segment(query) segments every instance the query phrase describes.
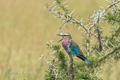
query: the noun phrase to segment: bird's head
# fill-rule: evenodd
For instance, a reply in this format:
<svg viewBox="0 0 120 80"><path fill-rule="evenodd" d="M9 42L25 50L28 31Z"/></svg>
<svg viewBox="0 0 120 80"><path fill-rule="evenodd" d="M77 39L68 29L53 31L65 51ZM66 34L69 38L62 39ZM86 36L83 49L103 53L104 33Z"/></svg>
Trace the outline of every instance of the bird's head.
<svg viewBox="0 0 120 80"><path fill-rule="evenodd" d="M57 36L61 36L63 38L59 40L59 42L63 40L64 39L72 39L71 35L69 33L63 32L59 34L57 34Z"/></svg>

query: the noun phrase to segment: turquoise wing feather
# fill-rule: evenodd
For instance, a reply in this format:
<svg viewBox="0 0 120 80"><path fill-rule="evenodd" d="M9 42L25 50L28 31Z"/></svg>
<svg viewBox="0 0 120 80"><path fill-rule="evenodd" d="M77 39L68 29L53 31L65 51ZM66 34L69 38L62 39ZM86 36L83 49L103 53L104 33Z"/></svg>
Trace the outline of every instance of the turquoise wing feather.
<svg viewBox="0 0 120 80"><path fill-rule="evenodd" d="M77 44L78 43L76 43L72 40L71 39L70 46L70 51L73 56L76 56L84 61L86 61L90 64L93 64L85 57L84 57L83 53Z"/></svg>

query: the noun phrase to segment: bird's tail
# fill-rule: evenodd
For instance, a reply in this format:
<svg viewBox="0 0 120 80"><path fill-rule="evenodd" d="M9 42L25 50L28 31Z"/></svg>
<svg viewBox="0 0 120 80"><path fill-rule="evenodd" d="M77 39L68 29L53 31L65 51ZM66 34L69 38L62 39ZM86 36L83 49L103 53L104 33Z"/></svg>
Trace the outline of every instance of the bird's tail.
<svg viewBox="0 0 120 80"><path fill-rule="evenodd" d="M76 56L78 57L84 61L86 61L90 64L92 65L92 64L87 58L82 55L78 55L80 56Z"/></svg>
<svg viewBox="0 0 120 80"><path fill-rule="evenodd" d="M89 64L93 65L92 64L86 57L85 62L86 60Z"/></svg>

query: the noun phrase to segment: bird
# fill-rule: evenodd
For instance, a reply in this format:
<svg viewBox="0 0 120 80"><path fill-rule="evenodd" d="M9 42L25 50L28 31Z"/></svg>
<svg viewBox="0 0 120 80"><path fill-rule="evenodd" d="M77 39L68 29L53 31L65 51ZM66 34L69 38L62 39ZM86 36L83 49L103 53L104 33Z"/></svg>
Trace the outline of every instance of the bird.
<svg viewBox="0 0 120 80"><path fill-rule="evenodd" d="M86 61L90 64L92 65L92 63L84 56L82 51L76 42L72 40L72 38L70 34L66 32L61 32L63 33L57 34L57 36L61 36L63 38L61 39L57 42L62 42L62 45L67 54L69 55L69 51L70 53L71 54L73 55L71 56L75 56L81 59L81 60Z"/></svg>

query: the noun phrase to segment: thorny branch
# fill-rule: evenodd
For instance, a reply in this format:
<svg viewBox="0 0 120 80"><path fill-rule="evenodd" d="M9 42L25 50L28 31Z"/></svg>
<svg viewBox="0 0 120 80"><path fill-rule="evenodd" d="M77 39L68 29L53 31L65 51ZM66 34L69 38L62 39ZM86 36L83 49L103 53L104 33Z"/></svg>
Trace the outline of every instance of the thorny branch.
<svg viewBox="0 0 120 80"><path fill-rule="evenodd" d="M120 26L118 26L111 36L106 42L107 43L113 39L118 31L120 31Z"/></svg>
<svg viewBox="0 0 120 80"><path fill-rule="evenodd" d="M99 11L95 14L93 14L94 18L95 18L94 21L93 20L91 24L90 22L85 25L82 23L82 20L78 20L78 19L71 16L74 12L73 10L69 15L68 10L65 6L64 8L63 4L58 0L56 0L57 6L59 6L58 8L60 8L63 10L61 11L53 10L57 7L55 5L55 7L48 6L48 4L46 7L50 12L51 13L55 15L55 17L58 17L66 23L63 23L59 28L59 30L63 32L62 26L65 24L69 23L69 22L81 27L85 30L86 34L88 34L88 39L90 39L86 41L87 45L86 50L87 48L87 53L88 53L92 52L90 50L91 44L90 46L91 43L90 38L93 36L97 39L99 43L99 47L100 51L102 50L102 46L105 46L105 43L100 39L102 39L101 36L99 25L99 23L103 18L106 12L112 7L120 2L120 0L117 1L115 0L110 3L111 4L107 6L103 11ZM96 27L97 31L97 36L92 30L92 28L96 26L97 24L97 29ZM92 24L90 27L86 27L89 25Z"/></svg>
<svg viewBox="0 0 120 80"><path fill-rule="evenodd" d="M60 18L62 20L66 22L64 23L69 23L69 22L74 24L78 24L76 25L83 27L86 32L88 32L86 27L84 26L82 22L77 20L77 19L72 17L71 15L74 13L72 11L69 15L65 10L65 9L62 10L66 13L62 13L59 11L54 11L53 8L47 5L46 7L50 12L51 13L55 15L55 16ZM59 3L59 5L62 5L62 3ZM61 8L63 8L62 6ZM60 27L60 29L61 29L61 28Z"/></svg>
<svg viewBox="0 0 120 80"><path fill-rule="evenodd" d="M86 43L88 44L87 47L88 54L90 51L91 43L90 39L91 41L91 36L93 36L97 39L99 43L99 48L101 52L104 45L105 46L106 46L105 42L102 41L100 26L99 24L102 19L103 21L105 13L112 7L117 4L120 3L120 0L116 1L117 0L112 0L114 1L109 4L111 5L109 5L102 11L97 11L97 13L93 15L94 18L92 22L90 20L88 24L87 22L87 25L84 25L81 20L77 20L79 19L72 17L74 16L70 16L73 14L73 11L69 14L66 9L61 2L57 2L59 7L63 10L61 11L54 10L55 8L56 7L52 8L52 7L47 5L46 7L50 12L51 13L55 15L55 17L57 17L64 21L64 23L59 27L59 31L60 30L63 32L62 26L65 24L68 24L69 22L77 25L80 27L81 27L85 30L85 34L86 33L88 38L89 38L87 42ZM74 75L73 72L74 74L73 65L73 60L72 55L69 55L70 59L70 65L69 69L68 73L69 72L68 76L69 80L73 80L74 79ZM120 47L116 47L110 52L109 50L108 54L107 54L100 59L95 66L96 66L96 67L100 65L100 63L110 56L111 55L120 49ZM97 33L94 32L94 30L97 30ZM91 24L93 25L90 25ZM91 26L88 26L89 25Z"/></svg>
<svg viewBox="0 0 120 80"><path fill-rule="evenodd" d="M111 52L107 54L99 60L95 66L96 66L96 67L100 65L101 61L102 62L111 55L119 50L120 50L120 46L115 48L111 51Z"/></svg>
<svg viewBox="0 0 120 80"><path fill-rule="evenodd" d="M55 67L55 63L56 59L55 61L56 57L53 58L52 63L49 62L47 58L46 59L44 55L42 55L39 59L39 60L43 59L45 62L46 63L50 66L50 71L51 75L56 75L55 76L56 80L57 80L61 77L58 75L58 71L56 65ZM55 73L56 74L54 74L54 73Z"/></svg>
<svg viewBox="0 0 120 80"><path fill-rule="evenodd" d="M116 2L114 1L103 10L103 12L100 12L102 13L97 16L102 16L100 17L98 17L98 18L93 25L90 25L92 26L88 29L91 30L98 22L99 24L99 22L101 18L101 17L103 17L106 12L112 7L116 4L120 3L120 0L119 0Z"/></svg>
<svg viewBox="0 0 120 80"><path fill-rule="evenodd" d="M101 35L99 25L100 19L102 19L102 18L107 11L116 4L118 4L120 1L120 0L116 2L115 1L117 0L114 0L111 4L106 7L101 13L99 13L98 17L94 24L90 26L89 30L90 34L94 36L94 37L98 39L99 43L99 48L101 52L102 50L102 45L106 45L105 44L101 39ZM92 31L91 31L94 26L98 25L96 26L98 26L97 29L98 34L97 32L98 35L97 37Z"/></svg>

